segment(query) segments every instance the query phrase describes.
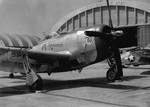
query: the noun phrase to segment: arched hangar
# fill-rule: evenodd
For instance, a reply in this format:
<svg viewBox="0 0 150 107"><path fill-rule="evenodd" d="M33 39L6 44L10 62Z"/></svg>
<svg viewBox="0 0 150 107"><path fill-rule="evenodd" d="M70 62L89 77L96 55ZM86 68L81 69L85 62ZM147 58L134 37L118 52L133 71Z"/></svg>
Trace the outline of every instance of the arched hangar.
<svg viewBox="0 0 150 107"><path fill-rule="evenodd" d="M150 7L148 3L140 1L122 0L109 0L110 4L111 14L112 21L115 28L120 29L124 31L123 39L121 40L120 41L120 47L138 46L143 47L147 46L150 42ZM109 22L108 10L106 3L106 0L99 0L99 1L83 7L69 14L60 20L52 29L52 31L68 32L73 31L79 30L80 28L91 27L96 26L94 25L107 24L108 26Z"/></svg>
<svg viewBox="0 0 150 107"><path fill-rule="evenodd" d="M5 46L9 47L9 46L24 47L31 47L39 44L40 40L38 37L29 35L21 34L14 34L0 33L0 40L2 40L4 42Z"/></svg>

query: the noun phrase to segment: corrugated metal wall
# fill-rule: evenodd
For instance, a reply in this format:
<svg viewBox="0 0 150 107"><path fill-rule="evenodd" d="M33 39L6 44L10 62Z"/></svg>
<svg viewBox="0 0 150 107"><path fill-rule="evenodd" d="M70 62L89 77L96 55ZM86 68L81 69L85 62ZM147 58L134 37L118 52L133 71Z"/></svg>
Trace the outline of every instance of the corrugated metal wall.
<svg viewBox="0 0 150 107"><path fill-rule="evenodd" d="M150 25L140 25L142 26L138 26L137 29L138 43L139 48L140 47L144 47L148 45L149 43L150 45Z"/></svg>

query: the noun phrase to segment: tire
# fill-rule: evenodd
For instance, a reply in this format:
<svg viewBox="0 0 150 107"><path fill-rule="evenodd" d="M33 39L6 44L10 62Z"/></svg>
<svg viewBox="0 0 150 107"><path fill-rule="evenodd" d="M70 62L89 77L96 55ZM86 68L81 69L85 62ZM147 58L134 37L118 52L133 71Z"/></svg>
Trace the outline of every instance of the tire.
<svg viewBox="0 0 150 107"><path fill-rule="evenodd" d="M115 82L117 75L114 70L110 69L109 69L106 74L106 76L107 80L111 82Z"/></svg>
<svg viewBox="0 0 150 107"><path fill-rule="evenodd" d="M14 74L12 73L10 73L9 76L9 78L14 78Z"/></svg>
<svg viewBox="0 0 150 107"><path fill-rule="evenodd" d="M38 79L33 85L29 86L29 90L35 90L33 91L38 90L42 90L43 86L43 81L40 75L36 75L38 76Z"/></svg>

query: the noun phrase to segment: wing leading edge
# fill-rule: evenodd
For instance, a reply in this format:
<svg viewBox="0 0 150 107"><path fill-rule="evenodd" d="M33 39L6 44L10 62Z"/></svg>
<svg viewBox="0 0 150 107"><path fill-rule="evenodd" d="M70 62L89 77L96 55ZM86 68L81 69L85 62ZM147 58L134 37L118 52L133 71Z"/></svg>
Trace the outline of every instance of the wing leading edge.
<svg viewBox="0 0 150 107"><path fill-rule="evenodd" d="M12 55L23 56L27 55L29 58L35 60L45 62L52 60L70 60L72 56L72 54L68 51L62 51L58 52L46 51L35 50L29 49L20 48L6 47L0 47L0 53L2 54L8 52L12 52Z"/></svg>

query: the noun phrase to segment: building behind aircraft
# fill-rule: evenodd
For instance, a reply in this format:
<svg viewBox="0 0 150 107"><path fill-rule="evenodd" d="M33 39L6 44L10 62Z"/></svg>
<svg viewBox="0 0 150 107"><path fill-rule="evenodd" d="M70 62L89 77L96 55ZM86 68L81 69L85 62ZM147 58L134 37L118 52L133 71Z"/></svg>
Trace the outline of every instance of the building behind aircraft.
<svg viewBox="0 0 150 107"><path fill-rule="evenodd" d="M106 5L105 0L64 0L65 1L59 0L20 0L15 0L11 1L7 0L3 0L3 2L1 2L0 9L0 32L2 32L10 34L27 34L34 35L39 37L43 37L43 33L44 31L47 35L54 31L67 32L73 31L86 27L90 27L101 24L109 24L108 21L108 14ZM124 37L121 41L122 44L118 44L122 47L126 47L135 46L144 47L148 45L150 41L149 35L150 23L150 6L149 8L150 1L148 0L110 0L111 12L112 18L114 25L114 27L118 28L124 31Z"/></svg>

